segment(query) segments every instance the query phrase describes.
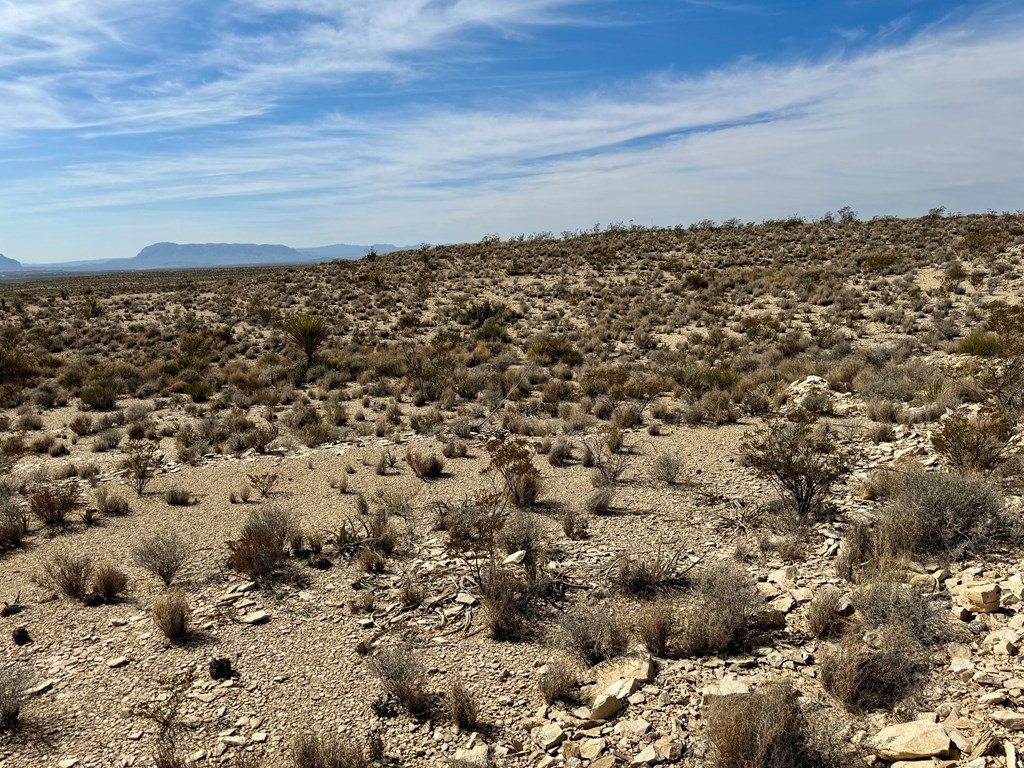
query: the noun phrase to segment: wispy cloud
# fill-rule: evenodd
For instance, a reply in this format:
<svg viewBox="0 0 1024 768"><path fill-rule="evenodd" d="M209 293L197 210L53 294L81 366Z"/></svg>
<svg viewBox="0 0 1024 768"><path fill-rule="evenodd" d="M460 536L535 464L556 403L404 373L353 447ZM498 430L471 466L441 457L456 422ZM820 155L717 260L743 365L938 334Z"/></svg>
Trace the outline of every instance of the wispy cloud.
<svg viewBox="0 0 1024 768"><path fill-rule="evenodd" d="M298 89L371 74L416 78L427 65L423 57L477 29L505 34L534 25L557 23L559 11L576 4L576 0L351 0L343 3L309 0L232 0L226 4L186 2L191 12L170 15L165 4L142 4L132 0L0 0L0 81L10 96L0 134L10 137L41 127L35 116L38 103L50 103L57 114L54 127L76 126L95 134L178 130L213 125L229 125L248 117L271 112Z"/></svg>
<svg viewBox="0 0 1024 768"><path fill-rule="evenodd" d="M981 20L937 28L900 43L877 39L869 51L783 65L744 63L696 77L649 76L572 95L524 100L494 98L471 105L388 107L358 114L344 111L272 125L250 119L262 108L253 94L284 98L288 83L345 75L360 65L391 76L406 66L405 51L422 51L466 29L553 19L569 6L552 2L492 3L468 0L440 5L420 0L401 0L380 11L375 4L301 0L302 18L272 33L265 62L243 44L268 32L259 24L216 52L204 44L191 53L219 76L185 89L172 77L164 90L145 80L146 99L130 105L116 102L66 115L59 97L35 101L20 113L25 125L85 126L97 136L161 125L169 137L140 154L121 147L109 159L63 163L49 172L13 179L0 190L0 228L14 244L31 243L16 230L24 222L62 216L101 242L114 230L140 247L155 239L280 241L309 245L342 240L403 242L461 240L491 232L571 229L611 220L670 223L705 218L816 215L849 203L866 214L918 213L940 204L956 209L1017 208L1024 183L1024 149L1017 135L1024 120L1024 19ZM330 61L329 51L378 49L380 59L356 64ZM256 21L297 5L283 0L255 0ZM41 73L25 87L45 94L53 87ZM173 132L196 124L228 126L193 135ZM354 29L365 30L373 42L342 39ZM288 52L290 48L313 50L307 61ZM0 98L18 85L0 82ZM425 25L413 34L407 30L410 19Z"/></svg>

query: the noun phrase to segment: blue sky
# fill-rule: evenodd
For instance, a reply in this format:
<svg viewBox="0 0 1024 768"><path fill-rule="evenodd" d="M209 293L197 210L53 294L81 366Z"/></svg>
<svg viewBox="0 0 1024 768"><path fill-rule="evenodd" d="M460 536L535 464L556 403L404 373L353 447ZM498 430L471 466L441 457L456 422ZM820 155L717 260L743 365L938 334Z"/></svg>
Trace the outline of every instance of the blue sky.
<svg viewBox="0 0 1024 768"><path fill-rule="evenodd" d="M25 263L131 255L152 242L279 242L299 247L335 243L476 241L484 235L574 230L600 223L685 224L705 218L757 220L796 214L813 217L849 204L862 215L919 215L938 205L955 211L1018 210L1024 200L1024 2L947 2L943 0L838 0L834 2L715 0L0 0L0 252Z"/></svg>

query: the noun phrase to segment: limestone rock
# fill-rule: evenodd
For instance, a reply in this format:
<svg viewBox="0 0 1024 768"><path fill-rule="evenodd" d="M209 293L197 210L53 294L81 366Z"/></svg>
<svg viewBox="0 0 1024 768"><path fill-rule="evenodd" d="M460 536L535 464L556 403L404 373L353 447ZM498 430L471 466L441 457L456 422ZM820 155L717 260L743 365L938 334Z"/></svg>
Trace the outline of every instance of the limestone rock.
<svg viewBox="0 0 1024 768"><path fill-rule="evenodd" d="M991 717L998 723L1009 731L1024 731L1024 713L1011 710L999 710L992 713Z"/></svg>
<svg viewBox="0 0 1024 768"><path fill-rule="evenodd" d="M961 590L959 598L960 603L965 609L974 613L990 613L998 610L1000 606L1001 590L997 584L987 582L966 586Z"/></svg>
<svg viewBox="0 0 1024 768"><path fill-rule="evenodd" d="M244 624L251 625L256 625L266 623L270 621L270 614L265 611L260 610L246 614L240 617L239 621Z"/></svg>
<svg viewBox="0 0 1024 768"><path fill-rule="evenodd" d="M896 724L883 729L876 736L873 741L879 756L888 761L909 760L932 757L945 757L949 755L954 738L958 743L966 740L956 729L943 724L924 721L913 721L906 723Z"/></svg>
<svg viewBox="0 0 1024 768"><path fill-rule="evenodd" d="M546 725L536 729L532 733L533 739L542 750L548 751L557 747L565 741L566 735L563 729L555 723L550 723Z"/></svg>

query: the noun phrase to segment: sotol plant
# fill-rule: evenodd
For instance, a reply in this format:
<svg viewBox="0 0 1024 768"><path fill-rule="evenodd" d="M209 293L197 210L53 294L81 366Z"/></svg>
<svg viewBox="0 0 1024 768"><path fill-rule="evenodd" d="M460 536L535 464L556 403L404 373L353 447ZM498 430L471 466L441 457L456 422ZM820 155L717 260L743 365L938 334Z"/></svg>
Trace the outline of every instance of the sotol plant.
<svg viewBox="0 0 1024 768"><path fill-rule="evenodd" d="M306 365L310 367L314 364L314 357L319 348L330 338L330 328L326 321L315 315L301 315L292 318L285 323L282 328L291 344L302 352L306 358Z"/></svg>

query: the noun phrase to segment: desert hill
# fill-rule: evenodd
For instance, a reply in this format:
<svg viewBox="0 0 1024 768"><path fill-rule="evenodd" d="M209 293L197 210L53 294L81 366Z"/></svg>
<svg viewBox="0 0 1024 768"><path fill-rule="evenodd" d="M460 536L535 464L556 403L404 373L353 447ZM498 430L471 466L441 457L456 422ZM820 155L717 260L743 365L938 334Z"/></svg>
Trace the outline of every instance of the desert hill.
<svg viewBox="0 0 1024 768"><path fill-rule="evenodd" d="M837 217L650 229L630 227L401 250L355 260L294 266L41 278L0 285L0 635L0 761L6 768L45 764L282 766L347 765L570 767L747 765L763 754L795 755L800 766L1015 766L1024 722L1019 652L1024 642L1024 543L1020 478L1024 379L1024 216L990 214L859 221L847 213Z"/></svg>

